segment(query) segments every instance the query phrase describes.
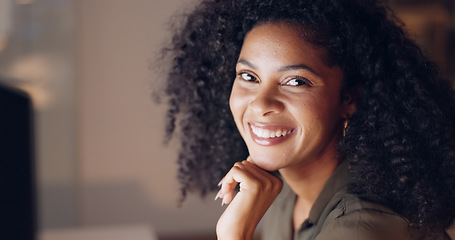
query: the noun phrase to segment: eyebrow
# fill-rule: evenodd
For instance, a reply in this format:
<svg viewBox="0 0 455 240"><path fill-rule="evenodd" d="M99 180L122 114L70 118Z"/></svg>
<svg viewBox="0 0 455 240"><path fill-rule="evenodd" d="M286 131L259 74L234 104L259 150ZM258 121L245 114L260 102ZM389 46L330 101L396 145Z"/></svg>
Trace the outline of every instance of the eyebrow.
<svg viewBox="0 0 455 240"><path fill-rule="evenodd" d="M283 66L278 69L278 71L282 72L286 71L297 70L302 69L307 70L314 74L318 76L320 76L319 74L310 67L308 65L302 64L298 64L296 65L291 65ZM247 66L251 68L256 70L257 68L254 64L248 61L243 59L239 59L237 62L238 65L239 63Z"/></svg>
<svg viewBox="0 0 455 240"><path fill-rule="evenodd" d="M238 65L239 63L247 66L256 70L257 68L254 64L250 63L250 62L243 59L239 59L237 62Z"/></svg>

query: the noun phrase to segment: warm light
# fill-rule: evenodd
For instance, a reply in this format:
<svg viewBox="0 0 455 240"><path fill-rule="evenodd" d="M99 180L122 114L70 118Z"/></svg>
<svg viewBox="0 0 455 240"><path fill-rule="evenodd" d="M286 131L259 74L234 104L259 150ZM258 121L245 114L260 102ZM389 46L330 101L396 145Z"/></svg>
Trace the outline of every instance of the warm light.
<svg viewBox="0 0 455 240"><path fill-rule="evenodd" d="M48 92L43 86L39 86L30 84L20 84L15 87L17 87L22 90L29 94L33 101L33 105L35 109L37 109L41 110L45 108L49 105L52 100Z"/></svg>
<svg viewBox="0 0 455 240"><path fill-rule="evenodd" d="M20 58L11 64L8 75L15 79L18 79L18 83L14 84L23 90L29 93L33 100L35 108L40 109L46 108L53 103L53 98L49 89L52 79L56 79L55 74L60 74L59 70L63 68L59 63L62 62L51 55L41 54L33 54Z"/></svg>

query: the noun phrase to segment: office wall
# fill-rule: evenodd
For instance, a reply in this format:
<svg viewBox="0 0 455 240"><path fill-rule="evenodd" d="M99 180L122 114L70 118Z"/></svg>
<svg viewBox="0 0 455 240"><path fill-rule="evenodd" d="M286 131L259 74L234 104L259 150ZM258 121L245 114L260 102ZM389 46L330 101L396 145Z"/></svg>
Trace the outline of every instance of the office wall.
<svg viewBox="0 0 455 240"><path fill-rule="evenodd" d="M75 75L74 48L75 44L74 19L74 8L72 0L42 0L38 1L28 0L1 0L0 22L2 31L0 47L0 73L5 84L24 90L30 94L33 100L34 109L36 168L38 223L40 228L75 226L76 222L76 182L78 171L75 165L77 161L77 148L76 144L77 133L75 87Z"/></svg>
<svg viewBox="0 0 455 240"><path fill-rule="evenodd" d="M78 2L77 13L78 19L77 74L78 110L79 182L78 221L82 225L110 225L149 222L159 234L163 235L193 232L214 232L216 221L221 213L220 202L213 202L213 196L201 201L198 197L191 197L181 208L177 207L179 192L176 176L176 142L172 142L168 147L163 147L165 105L155 105L151 98L151 90L159 87L158 81L163 77L163 73L150 68L157 51L168 38L168 24L170 17L176 10L180 12L195 1L139 0L128 1L122 0L83 0Z"/></svg>

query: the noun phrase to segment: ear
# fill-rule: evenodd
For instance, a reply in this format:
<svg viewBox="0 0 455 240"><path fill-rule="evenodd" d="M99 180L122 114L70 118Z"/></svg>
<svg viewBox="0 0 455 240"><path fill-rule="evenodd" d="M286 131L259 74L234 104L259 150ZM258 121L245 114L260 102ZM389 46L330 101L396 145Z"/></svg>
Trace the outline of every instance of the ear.
<svg viewBox="0 0 455 240"><path fill-rule="evenodd" d="M342 95L342 101L343 107L342 118L347 119L348 119L356 112L357 108L357 106L358 98L361 92L361 87L353 87L348 91L344 91Z"/></svg>

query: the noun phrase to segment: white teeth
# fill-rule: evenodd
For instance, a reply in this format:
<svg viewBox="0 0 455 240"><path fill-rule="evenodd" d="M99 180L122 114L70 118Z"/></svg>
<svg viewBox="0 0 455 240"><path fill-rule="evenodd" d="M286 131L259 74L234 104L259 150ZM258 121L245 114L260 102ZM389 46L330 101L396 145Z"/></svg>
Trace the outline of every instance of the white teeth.
<svg viewBox="0 0 455 240"><path fill-rule="evenodd" d="M282 131L280 130L279 130L275 133L275 137L280 137L282 135Z"/></svg>
<svg viewBox="0 0 455 240"><path fill-rule="evenodd" d="M276 137L276 134L274 132L270 132L270 138L272 138Z"/></svg>
<svg viewBox="0 0 455 240"><path fill-rule="evenodd" d="M263 130L261 129L257 129L255 134L258 136L262 137L263 136L262 133L263 135Z"/></svg>
<svg viewBox="0 0 455 240"><path fill-rule="evenodd" d="M254 134L259 137L264 138L268 138L283 137L291 133L291 130L287 131L288 130L280 130L282 129L275 131L270 131L266 129L260 128L256 128L252 126L251 127L251 128Z"/></svg>

